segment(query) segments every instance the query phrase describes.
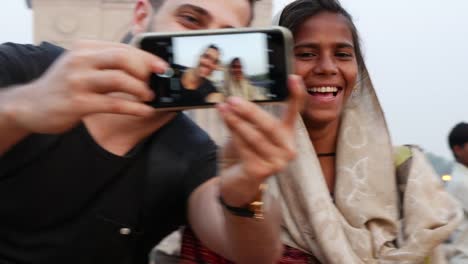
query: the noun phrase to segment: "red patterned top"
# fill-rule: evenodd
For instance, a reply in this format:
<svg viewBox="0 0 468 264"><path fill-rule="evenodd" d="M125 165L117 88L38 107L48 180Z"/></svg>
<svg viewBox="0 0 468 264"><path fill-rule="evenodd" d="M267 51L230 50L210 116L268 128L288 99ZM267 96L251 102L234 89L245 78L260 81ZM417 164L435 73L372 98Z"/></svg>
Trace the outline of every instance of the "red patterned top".
<svg viewBox="0 0 468 264"><path fill-rule="evenodd" d="M232 264L234 263L218 255L209 249L202 245L191 229L186 228L184 232L181 253L181 264ZM297 249L285 245L285 251L278 264L309 264L320 263L317 259L312 256Z"/></svg>

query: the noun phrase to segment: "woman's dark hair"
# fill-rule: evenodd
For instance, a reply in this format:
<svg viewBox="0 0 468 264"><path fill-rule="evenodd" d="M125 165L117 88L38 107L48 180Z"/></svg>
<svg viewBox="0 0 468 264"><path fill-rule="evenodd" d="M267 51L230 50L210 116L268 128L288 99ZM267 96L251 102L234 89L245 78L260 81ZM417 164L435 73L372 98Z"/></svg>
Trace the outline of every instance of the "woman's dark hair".
<svg viewBox="0 0 468 264"><path fill-rule="evenodd" d="M232 68L232 65L236 62L240 62L238 63L242 64L240 58L238 57L236 57L232 59L229 64L229 67Z"/></svg>
<svg viewBox="0 0 468 264"><path fill-rule="evenodd" d="M339 14L346 18L349 28L352 34L353 42L355 49L356 58L360 72L361 71L365 70L363 55L361 50L359 34L357 29L353 22L352 16L345 10L337 0L296 0L288 5L284 8L280 17L279 25L290 29L293 34L295 34L299 27L308 19L323 12L327 12Z"/></svg>

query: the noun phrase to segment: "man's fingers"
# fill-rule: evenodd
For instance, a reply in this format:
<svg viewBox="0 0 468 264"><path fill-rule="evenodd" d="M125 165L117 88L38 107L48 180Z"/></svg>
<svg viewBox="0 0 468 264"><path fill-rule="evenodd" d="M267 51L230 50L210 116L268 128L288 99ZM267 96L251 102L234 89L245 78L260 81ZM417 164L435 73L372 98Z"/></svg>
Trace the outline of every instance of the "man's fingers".
<svg viewBox="0 0 468 264"><path fill-rule="evenodd" d="M111 47L118 48L129 49L133 47L131 46L123 43L115 42L109 42L97 40L89 40L83 39L85 40L79 40L75 41L72 45L72 50L79 50L96 49L101 50L107 48L113 48Z"/></svg>
<svg viewBox="0 0 468 264"><path fill-rule="evenodd" d="M166 62L158 57L144 51L135 49L111 48L99 52L94 55L94 66L99 69L118 69L123 70L141 80L147 80L151 72L158 73L164 73L168 67Z"/></svg>
<svg viewBox="0 0 468 264"><path fill-rule="evenodd" d="M164 73L168 66L166 62L160 58L147 52L131 47L108 45L101 48L87 49L80 49L70 52L69 62L73 65L84 66L88 65L95 69L101 70L112 69L121 70L141 80L147 81L151 73Z"/></svg>
<svg viewBox="0 0 468 264"><path fill-rule="evenodd" d="M151 116L156 111L152 107L140 102L125 99L108 95L95 94L84 98L81 101L83 102L78 101L76 108L83 110L84 114L104 113L121 114L146 117Z"/></svg>
<svg viewBox="0 0 468 264"><path fill-rule="evenodd" d="M150 90L146 82L144 82L133 77L120 70L106 70L102 71L93 71L89 73L88 79L88 86L91 92L101 93L120 92L126 93L132 95L136 97L142 101L151 101L154 97L154 92Z"/></svg>
<svg viewBox="0 0 468 264"><path fill-rule="evenodd" d="M302 80L300 76L295 75L291 75L288 80L288 86L290 97L288 101L288 105L283 117L283 124L292 131L294 131L297 119L304 106L305 98L306 94L304 85Z"/></svg>

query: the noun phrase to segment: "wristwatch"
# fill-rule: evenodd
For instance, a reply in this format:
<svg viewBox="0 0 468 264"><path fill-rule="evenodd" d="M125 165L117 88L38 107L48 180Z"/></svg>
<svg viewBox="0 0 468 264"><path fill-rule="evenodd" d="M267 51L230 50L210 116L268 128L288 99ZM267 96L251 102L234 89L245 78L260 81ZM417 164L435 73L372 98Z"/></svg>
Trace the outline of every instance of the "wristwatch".
<svg viewBox="0 0 468 264"><path fill-rule="evenodd" d="M258 219L256 220L260 220L264 219L263 200L263 195L264 191L267 187L267 183L263 183L259 186L259 190L255 198L255 200L244 207L236 207L228 205L224 200L220 194L219 199L219 200L222 206L231 213L237 216Z"/></svg>

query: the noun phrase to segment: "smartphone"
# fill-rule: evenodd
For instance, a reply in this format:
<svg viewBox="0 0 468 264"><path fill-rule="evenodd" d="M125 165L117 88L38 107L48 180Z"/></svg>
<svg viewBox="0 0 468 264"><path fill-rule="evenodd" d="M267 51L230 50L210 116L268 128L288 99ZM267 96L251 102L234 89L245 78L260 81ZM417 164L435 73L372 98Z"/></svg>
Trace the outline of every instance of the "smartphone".
<svg viewBox="0 0 468 264"><path fill-rule="evenodd" d="M152 74L149 85L156 93L155 101L148 103L158 109L179 110L211 107L231 96L238 96L257 103L275 103L285 101L288 97L287 79L292 70L292 34L288 29L281 27L257 28L188 31L172 33L147 33L136 36L133 41L134 46L156 55L169 63L170 67L164 74Z"/></svg>

